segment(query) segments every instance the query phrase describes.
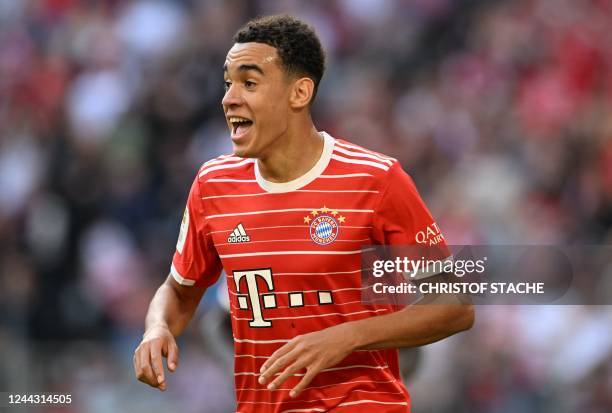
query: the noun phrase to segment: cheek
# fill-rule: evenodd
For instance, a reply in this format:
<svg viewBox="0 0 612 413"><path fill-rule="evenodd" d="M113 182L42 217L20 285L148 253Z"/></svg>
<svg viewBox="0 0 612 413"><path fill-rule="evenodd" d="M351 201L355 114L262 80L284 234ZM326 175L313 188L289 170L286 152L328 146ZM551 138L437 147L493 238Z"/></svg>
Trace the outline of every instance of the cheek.
<svg viewBox="0 0 612 413"><path fill-rule="evenodd" d="M268 97L262 104L259 111L258 122L261 126L267 129L275 129L284 128L287 116L288 106L281 96L277 97Z"/></svg>
<svg viewBox="0 0 612 413"><path fill-rule="evenodd" d="M253 96L254 99L251 102L251 106L256 116L257 129L261 131L266 131L266 134L274 135L285 130L287 126L287 119L289 108L287 90L282 87L271 87L265 90L261 90L259 96Z"/></svg>

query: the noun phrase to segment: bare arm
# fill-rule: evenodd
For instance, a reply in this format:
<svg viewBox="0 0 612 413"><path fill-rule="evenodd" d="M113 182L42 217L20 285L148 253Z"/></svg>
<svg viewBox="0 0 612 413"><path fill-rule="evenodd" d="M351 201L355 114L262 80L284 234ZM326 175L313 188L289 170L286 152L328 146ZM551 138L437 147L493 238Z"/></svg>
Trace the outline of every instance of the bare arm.
<svg viewBox="0 0 612 413"><path fill-rule="evenodd" d="M188 287L178 284L170 274L163 284L159 287L150 304L145 320L145 337L148 331L156 327L162 327L166 328L176 337L182 333L191 319L206 289L197 285Z"/></svg>
<svg viewBox="0 0 612 413"><path fill-rule="evenodd" d="M331 367L337 364L353 351L361 349L376 349L420 346L434 342L472 327L474 320L474 309L466 296L446 294L425 296L420 302L395 313L344 323L319 331L296 337L280 348L262 365L259 382L264 384L280 373L268 386L269 390L276 388L289 377L302 369L307 369L303 378L290 394L293 398L298 395L321 370ZM440 281L447 281L449 276L442 275L437 277Z"/></svg>
<svg viewBox="0 0 612 413"><path fill-rule="evenodd" d="M162 390L166 389L165 377L162 360L162 356L167 357L168 371L175 372L178 361L178 348L175 338L182 333L191 319L206 289L199 286L186 287L178 284L170 274L165 282L159 287L150 304L145 321L145 330L142 341L135 351L134 358L134 368L136 376L140 381Z"/></svg>
<svg viewBox="0 0 612 413"><path fill-rule="evenodd" d="M365 319L350 323L345 323L345 328L353 332L354 349L371 349L413 347L429 344L471 328L474 321L474 309L469 296L456 294L428 294L417 303L397 312L379 317ZM441 275L434 278L441 282L453 282L453 275ZM434 280L426 280L430 283Z"/></svg>

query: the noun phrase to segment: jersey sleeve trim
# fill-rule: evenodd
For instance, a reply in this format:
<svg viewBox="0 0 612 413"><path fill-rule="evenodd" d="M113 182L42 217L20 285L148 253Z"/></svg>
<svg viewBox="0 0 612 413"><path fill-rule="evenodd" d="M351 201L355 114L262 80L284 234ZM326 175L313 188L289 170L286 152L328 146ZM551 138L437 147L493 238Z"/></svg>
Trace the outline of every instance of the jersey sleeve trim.
<svg viewBox="0 0 612 413"><path fill-rule="evenodd" d="M176 281L180 284L186 286L192 286L195 284L195 280L193 280L183 277L178 271L175 267L173 263L171 266L171 274Z"/></svg>

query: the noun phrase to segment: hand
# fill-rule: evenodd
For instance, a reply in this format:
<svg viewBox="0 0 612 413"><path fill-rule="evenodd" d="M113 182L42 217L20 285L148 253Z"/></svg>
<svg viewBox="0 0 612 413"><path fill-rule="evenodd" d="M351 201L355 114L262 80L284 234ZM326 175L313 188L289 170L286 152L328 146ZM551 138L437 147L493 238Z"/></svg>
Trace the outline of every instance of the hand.
<svg viewBox="0 0 612 413"><path fill-rule="evenodd" d="M281 374L268 385L268 389L272 390L277 388L291 376L303 369L307 370L302 379L290 392L290 397L296 397L312 380L322 370L336 365L355 349L355 334L347 324L341 324L323 330L303 335L297 336L273 353L260 369L261 374L259 380L259 384L265 384L276 374L282 370Z"/></svg>
<svg viewBox="0 0 612 413"><path fill-rule="evenodd" d="M174 337L167 327L155 327L145 332L142 341L135 351L133 362L136 376L138 380L164 391L166 386L162 357L167 357L167 364L170 372L175 372L178 361L178 348Z"/></svg>

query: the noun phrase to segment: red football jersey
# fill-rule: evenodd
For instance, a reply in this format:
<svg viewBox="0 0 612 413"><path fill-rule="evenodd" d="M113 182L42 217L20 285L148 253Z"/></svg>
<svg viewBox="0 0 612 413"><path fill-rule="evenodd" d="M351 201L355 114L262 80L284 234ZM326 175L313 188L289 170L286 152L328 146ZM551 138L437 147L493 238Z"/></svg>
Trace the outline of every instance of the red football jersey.
<svg viewBox="0 0 612 413"><path fill-rule="evenodd" d="M211 285L217 280L223 267L227 276L235 352L235 381L238 413L340 412L374 412L409 413L410 397L400 378L397 350L363 350L352 353L338 365L320 372L297 398L291 399L289 392L304 374L293 375L278 390L270 391L258 382L259 368L273 352L294 337L345 322L387 314L395 310L393 306L361 304L361 246L374 244L411 245L422 242L420 234L427 234L431 242L432 228L438 231L435 243L445 243L435 223L419 195L411 179L394 159L332 137L323 132L324 148L321 157L311 170L298 179L284 183L268 182L260 175L256 160L225 155L203 164L191 188L171 270L172 276L183 285Z"/></svg>

